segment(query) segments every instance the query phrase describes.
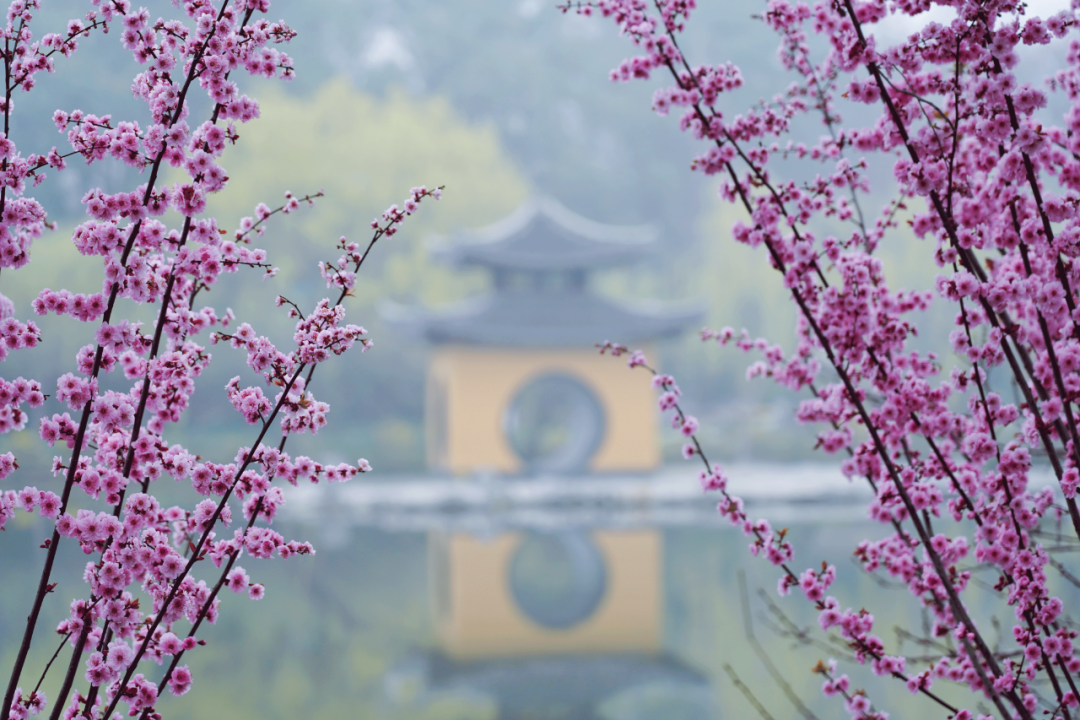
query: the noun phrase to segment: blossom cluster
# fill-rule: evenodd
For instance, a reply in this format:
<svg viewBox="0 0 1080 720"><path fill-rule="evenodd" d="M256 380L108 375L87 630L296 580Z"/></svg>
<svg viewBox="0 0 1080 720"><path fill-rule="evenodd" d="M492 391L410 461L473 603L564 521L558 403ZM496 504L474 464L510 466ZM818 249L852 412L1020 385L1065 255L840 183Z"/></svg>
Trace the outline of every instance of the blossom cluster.
<svg viewBox="0 0 1080 720"><path fill-rule="evenodd" d="M131 89L146 104L148 124L61 108L52 118L70 149L23 155L10 138L0 136L0 263L5 279L32 259L32 242L50 226L44 208L25 192L76 159L86 163L117 163L139 170L146 181L131 191L110 192L92 187L81 198L87 219L75 228L70 240L82 256L99 265L103 279L100 293L42 288L28 310L40 316L67 316L82 324L86 338L69 370L53 380L0 378L0 434L35 429L39 439L55 450L50 479L15 490L22 469L14 452L0 453L0 530L19 511L37 514L51 529L41 575L0 709L0 720L18 720L49 710L56 717L114 718L122 703L130 715L155 720L162 694L184 695L194 681L184 656L201 646L200 626L220 618L222 588L260 600L267 590L237 563L241 557L286 559L315 552L308 542L287 539L271 526L286 499L282 484L343 482L372 469L368 462L325 464L285 449L291 435L325 426L330 405L312 396L317 366L355 346L371 347L365 328L345 322L344 300L375 241L393 234L421 201L441 191L413 188L403 208L390 208L364 252L343 238L344 257L335 267L341 295L317 302L309 314L284 299L297 321L290 347L280 348L232 315L201 303L223 277L251 267L267 280L277 273L264 250L249 246L273 215L290 213L323 194L286 195L275 210L261 202L233 233L205 214L207 200L230 180L220 160L226 147L239 139L236 125L259 118L258 102L241 91L242 75L290 79L292 60L277 47L295 35L286 24L265 19L269 0L184 0L179 19L156 19L127 0L92 0L94 10L68 24L66 32L33 39L38 0L13 0L2 29L7 87L0 104L6 128L13 113L12 91L32 89L36 72L54 70L91 32L114 32L140 68ZM253 381L235 377L224 391L252 428L252 441L231 459L207 458L175 441L173 427L188 409L196 383L213 359L206 346L223 340L246 354ZM57 587L53 561L61 544L76 546L87 556L81 592L65 582L64 592L76 592L55 632L73 657L30 675L30 647L45 642L40 612ZM42 330L0 294L0 360L42 342ZM154 494L154 482L166 475L183 484L193 502L165 507ZM50 671L63 673L60 696L47 699L39 688ZM121 316L134 305L151 305L153 321L139 322ZM45 408L32 422L28 410ZM28 479L48 474L25 470Z"/></svg>
<svg viewBox="0 0 1080 720"><path fill-rule="evenodd" d="M1009 0L942 0L951 21L926 23L900 43L886 47L885 23L891 18L923 14L932 3L846 0L767 0L759 19L779 37L778 58L793 82L770 100L743 108L730 93L745 82L734 64L692 66L679 43L695 9L695 0L599 0L562 7L612 19L639 52L611 72L615 81L665 75L672 84L655 92L652 109L662 115L678 112L680 128L702 144L691 169L720 178L719 196L742 210L732 239L767 253L799 315L792 349L727 328L703 331L702 338L762 355L747 371L806 395L796 412L799 421L820 426L817 448L842 457L842 473L867 485L867 516L883 527L883 537L862 542L854 552L863 569L901 583L932 620L925 644L937 653L919 670L873 635L874 615L826 594L835 573L828 564L796 574L790 557L782 561L781 593L798 586L819 611L821 630L838 633L861 661L957 718L976 717L931 689L935 680L948 680L974 693L968 705L988 704L996 718L1072 718L1080 704L1080 663L1054 582L1077 582L1055 551L1075 549L1080 538L1080 306L1080 26L1076 6L1047 18L1029 17L1025 4ZM971 561L997 574L993 592L1012 623L1012 647L992 648L970 611ZM704 461L703 487L723 493L719 511L734 518L743 508L705 456L672 378L656 376L661 410L676 412L675 427L691 438L683 454ZM892 289L876 250L885 242L906 242L939 268L933 291ZM1064 64L1041 86L1021 80L1021 49L1053 45L1067 42ZM914 345L920 310L952 316L955 328L940 344L952 363ZM883 718L888 714L824 664L826 696L842 695L853 718ZM814 144L794 140L794 127L820 121L826 131ZM1032 481L1036 455L1045 457L1055 485L1040 488ZM884 191L892 197L876 216L864 206ZM862 126L844 122L841 111L864 117L868 106L873 120ZM1050 100L1067 110L1055 119ZM635 353L630 367L649 365ZM1054 525L1055 548L1044 542Z"/></svg>

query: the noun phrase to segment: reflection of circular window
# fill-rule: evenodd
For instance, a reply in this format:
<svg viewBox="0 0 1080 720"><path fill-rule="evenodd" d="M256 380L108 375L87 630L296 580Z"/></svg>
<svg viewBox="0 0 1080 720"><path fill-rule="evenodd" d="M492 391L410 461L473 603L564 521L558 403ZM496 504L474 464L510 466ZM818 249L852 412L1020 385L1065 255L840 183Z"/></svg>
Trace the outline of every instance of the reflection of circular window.
<svg viewBox="0 0 1080 720"><path fill-rule="evenodd" d="M598 448L603 437L605 424L603 409L593 392L578 380L564 375L547 375L532 381L517 393L509 405L504 416L504 429L511 446L524 463L527 472L581 472Z"/></svg>
<svg viewBox="0 0 1080 720"><path fill-rule="evenodd" d="M535 623L549 629L568 629L588 619L597 608L606 591L606 567L602 556L589 537L579 532L564 531L556 534L529 534L519 545L511 561L509 574L510 588L517 606Z"/></svg>

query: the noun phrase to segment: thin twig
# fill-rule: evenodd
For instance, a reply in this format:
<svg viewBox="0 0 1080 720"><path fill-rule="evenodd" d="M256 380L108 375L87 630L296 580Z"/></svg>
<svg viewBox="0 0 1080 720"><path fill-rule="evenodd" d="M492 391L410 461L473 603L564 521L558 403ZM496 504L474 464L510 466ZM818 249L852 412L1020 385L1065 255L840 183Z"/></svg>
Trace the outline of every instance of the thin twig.
<svg viewBox="0 0 1080 720"><path fill-rule="evenodd" d="M740 569L738 575L740 590L740 599L744 623L744 631L746 639L760 660L765 666L773 680L793 705L798 713L807 720L819 720L815 714L805 705L776 667L754 634L752 616L750 611L745 574L744 570Z"/></svg>
<svg viewBox="0 0 1080 720"><path fill-rule="evenodd" d="M725 663L723 668L729 676L733 684L743 695L747 700L757 711L760 716L765 720L775 720L773 717L757 699L752 692L739 678L733 669L729 664Z"/></svg>

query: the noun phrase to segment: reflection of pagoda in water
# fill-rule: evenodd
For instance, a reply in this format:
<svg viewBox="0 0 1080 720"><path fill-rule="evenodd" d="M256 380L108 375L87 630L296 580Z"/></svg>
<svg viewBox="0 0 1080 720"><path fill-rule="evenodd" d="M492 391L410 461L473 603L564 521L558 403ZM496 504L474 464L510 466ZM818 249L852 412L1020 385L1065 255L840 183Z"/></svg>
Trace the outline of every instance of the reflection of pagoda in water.
<svg viewBox="0 0 1080 720"><path fill-rule="evenodd" d="M427 415L430 465L452 475L537 476L574 476L594 472L644 473L659 465L654 395L647 381L597 352L593 344L609 338L634 343L676 334L698 317L693 313L642 313L589 292L590 273L642 259L656 237L653 229L603 226L584 219L548 199L526 203L506 220L445 247L443 255L459 266L484 266L494 277L494 292L419 321L424 337L434 345L429 372ZM426 686L430 691L459 690L485 695L498 705L500 719L584 720L601 716L599 707L638 688L664 686L683 696L704 693L704 678L663 651L663 545L661 532L652 529L627 531L561 527L544 531L506 532L482 539L466 533L433 532L430 542L430 592L439 648L424 657Z"/></svg>

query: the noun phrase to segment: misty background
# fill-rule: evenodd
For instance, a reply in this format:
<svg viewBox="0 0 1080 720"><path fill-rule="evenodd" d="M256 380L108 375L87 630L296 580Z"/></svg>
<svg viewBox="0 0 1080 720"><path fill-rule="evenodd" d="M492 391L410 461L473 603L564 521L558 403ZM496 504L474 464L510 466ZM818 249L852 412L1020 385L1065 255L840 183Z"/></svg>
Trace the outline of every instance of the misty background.
<svg viewBox="0 0 1080 720"><path fill-rule="evenodd" d="M710 328L731 326L791 347L796 314L766 256L734 243L727 232L739 213L716 198L716 182L689 171L696 144L678 131L676 118L651 113L651 95L666 79L615 85L607 73L633 50L609 20L560 13L549 0L308 0L274 3L269 16L284 18L300 35L286 48L298 69L295 81L240 83L261 105L261 119L239 127L240 141L220 159L232 179L209 209L230 229L261 201L275 208L286 190L300 196L323 189L327 196L287 217L275 217L256 246L266 248L281 274L264 283L256 270L225 278L204 300L286 345L293 325L272 302L279 293L308 308L326 293L315 264L338 257L333 247L341 235L365 244L371 220L417 185L446 185L441 203L426 202L398 235L377 245L347 309L349 321L365 325L376 345L368 353L351 352L319 369L314 396L331 402L329 428L299 439L291 450L331 463L366 457L383 480L426 472L423 424L426 345L380 318L380 301L434 308L490 289L485 273L443 268L427 252L431 239L496 222L532 195L549 195L578 214L606 224L652 224L660 230L658 248L644 262L597 276L596 291L630 303L698 303ZM493 720L498 712L488 699L467 693L422 694L397 672L419 648L432 646L426 536L364 528L327 529L285 524L280 531L316 542L316 557L243 564L269 591L261 604L226 596L220 625L205 632L209 645L191 656L195 692L160 704L169 718L386 718L390 720ZM778 616L756 597L758 587L774 596L775 572L748 557L741 533L714 525L664 531L665 647L711 680L710 716L695 701L662 688L610 702L603 710L609 720L752 717L754 712L722 667L730 664L778 718L795 716L747 642L745 612L752 612L756 634L797 694L823 717L842 716L842 705L820 698L820 677L808 671L817 660L843 651L795 642L783 629L814 627L808 603L789 597ZM659 367L676 376L711 457L725 464L829 462L814 451L815 433L792 419L800 397L744 376L751 357L698 340L693 332L657 345ZM65 144L50 120L56 107L144 120L128 89L135 67L112 34L94 37L27 96L17 96L12 138L26 154ZM24 319L39 288L99 291L101 268L81 258L68 241L71 229L84 219L80 196L94 185L113 193L143 182L135 173L105 162L87 166L76 163L35 190L59 228L35 242L30 266L0 280ZM693 64L734 60L747 80L729 106L740 109L789 83L775 56L776 38L738 2L701 2L683 45ZM246 372L243 354L218 345L183 420L169 435L207 458L230 458L251 436L221 390L230 377ZM826 524L808 515L798 528L800 558L832 558L842 570L837 590L848 604L891 608L879 620L883 637L896 625L917 629L923 620L881 594L891 592L844 561L858 538L882 531L854 516ZM21 515L0 538L0 668L8 668L38 567L43 524ZM4 374L51 378L70 370L76 350L90 339L85 327L68 318L35 318L46 334L41 347L10 356ZM913 289L930 289L937 269L925 262L927 248L898 230L880 248L893 283ZM52 452L30 432L0 437L0 452L14 451L25 467L48 468ZM896 683L873 699L897 718L919 705ZM930 312L923 320L922 344L946 339L952 319ZM84 10L62 2L42 9L42 26L54 29ZM680 434L662 431L665 461L679 462ZM86 557L61 554L61 574L77 578ZM885 183L864 200L871 216L886 202L891 185ZM41 667L54 643L45 631L28 667ZM750 608L744 609L738 575L745 564ZM813 139L825 130L811 120L796 139ZM82 591L73 584L58 591L64 597ZM686 482L696 483L696 468L686 467ZM612 372L628 372L623 362L612 360ZM46 628L63 612L52 606Z"/></svg>

